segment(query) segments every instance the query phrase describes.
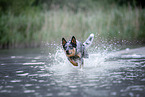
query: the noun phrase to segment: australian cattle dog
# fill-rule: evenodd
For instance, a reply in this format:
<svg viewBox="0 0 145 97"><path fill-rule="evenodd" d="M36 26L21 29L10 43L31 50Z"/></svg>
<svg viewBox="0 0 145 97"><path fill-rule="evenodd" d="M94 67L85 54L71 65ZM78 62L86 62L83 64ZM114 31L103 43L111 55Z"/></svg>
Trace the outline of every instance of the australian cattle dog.
<svg viewBox="0 0 145 97"><path fill-rule="evenodd" d="M71 39L72 40L66 41L63 37L62 39L62 43L64 51L67 57L70 62L71 63L75 66L79 66L80 64L80 68L83 67L84 63L83 57L84 58L88 58L88 54L86 49L92 44L94 38L94 34L90 34L90 35L87 40L83 43L82 43L77 40L76 39L73 35Z"/></svg>

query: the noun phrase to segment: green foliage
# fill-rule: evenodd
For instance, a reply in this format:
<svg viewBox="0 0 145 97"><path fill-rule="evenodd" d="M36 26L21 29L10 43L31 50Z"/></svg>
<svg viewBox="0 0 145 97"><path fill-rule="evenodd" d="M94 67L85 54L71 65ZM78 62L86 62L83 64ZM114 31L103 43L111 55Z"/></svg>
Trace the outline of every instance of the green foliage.
<svg viewBox="0 0 145 97"><path fill-rule="evenodd" d="M15 16L12 14L2 15L0 18L3 21L0 21L0 44L7 44L11 45L20 44L22 43L25 44L29 43L28 44L35 41L37 42L37 40L41 40L41 36L38 35L40 35L39 32L42 26L43 21L44 21L42 16L40 15L42 14L36 13L33 15L23 15Z"/></svg>
<svg viewBox="0 0 145 97"><path fill-rule="evenodd" d="M18 15L22 13L26 13L30 11L29 10L33 8L34 9L36 9L32 7L34 6L32 6L35 1L36 0L0 0L0 10L2 13L1 14L10 12L15 15Z"/></svg>
<svg viewBox="0 0 145 97"><path fill-rule="evenodd" d="M0 0L0 10L2 10L0 17L0 48L5 48L5 46L9 47L13 46L14 47L19 47L19 45L34 45L35 43L40 44L42 41L47 42L55 42L60 43L61 37L68 37L68 39L73 35L82 40L86 39L90 33L94 33L97 36L96 39L102 39L110 41L114 40L119 41L125 40L128 41L145 41L145 26L144 28L145 22L145 10L136 7L126 6L118 6L117 0L105 0L107 1L99 0L84 0L82 3L81 0L70 0L70 2L67 0L63 0L63 2L59 2L62 0L23 0L25 1L17 0L10 0L8 3L8 0ZM2 6L3 4L8 7Z"/></svg>
<svg viewBox="0 0 145 97"><path fill-rule="evenodd" d="M50 37L51 35L46 33L53 33L52 36L56 37L54 36L60 37L59 39L55 38L55 41L57 41L63 36L69 37L73 35L77 36L77 37L85 39L88 35L89 33L87 32L94 32L95 34L99 34L100 37L110 40L114 38L115 36L117 39L118 40L129 40L127 41L136 40L140 40L144 39L139 37L139 36L143 31L144 33L144 28L143 26L145 21L143 20L145 19L143 15L140 14L144 14L143 10L136 9L122 8L116 8L118 7L107 10L100 10L93 12L83 13L85 12L74 13L66 11L56 11L54 12L52 11L48 13L45 13L46 16L44 25L45 29L41 30L41 32L46 32L45 36ZM43 38L43 39L47 39L49 42L50 40L54 41L54 39L47 38ZM139 24L143 24L143 25L141 25Z"/></svg>

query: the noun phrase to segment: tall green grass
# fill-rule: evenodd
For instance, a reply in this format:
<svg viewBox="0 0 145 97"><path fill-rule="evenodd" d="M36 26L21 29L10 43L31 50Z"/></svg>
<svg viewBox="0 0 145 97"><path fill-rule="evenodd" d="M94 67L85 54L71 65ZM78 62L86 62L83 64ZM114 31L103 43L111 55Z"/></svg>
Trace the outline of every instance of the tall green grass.
<svg viewBox="0 0 145 97"><path fill-rule="evenodd" d="M65 10L55 10L39 12L35 12L32 14L21 14L17 16L15 16L11 13L3 15L0 18L0 46L1 48L5 46L14 47L18 47L22 45L25 46L31 46L41 44L42 40L44 42L54 42L60 43L62 37L66 37L66 39L68 39L73 35L82 40L86 39L90 33L94 33L97 37L95 38L99 37L102 39L110 41L113 40L120 41L124 40L129 41L145 41L145 10L143 9L127 7L120 8L118 7L112 7L114 8L106 9L97 9L93 11L83 12L82 11L75 13L71 11Z"/></svg>

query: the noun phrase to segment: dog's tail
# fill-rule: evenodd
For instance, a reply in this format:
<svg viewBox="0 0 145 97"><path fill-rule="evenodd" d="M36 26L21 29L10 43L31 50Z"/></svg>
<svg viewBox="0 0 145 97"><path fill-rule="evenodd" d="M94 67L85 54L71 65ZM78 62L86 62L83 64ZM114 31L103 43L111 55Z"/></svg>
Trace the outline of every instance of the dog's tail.
<svg viewBox="0 0 145 97"><path fill-rule="evenodd" d="M94 38L94 34L93 33L91 34L90 35L87 39L83 44L87 49L92 43Z"/></svg>

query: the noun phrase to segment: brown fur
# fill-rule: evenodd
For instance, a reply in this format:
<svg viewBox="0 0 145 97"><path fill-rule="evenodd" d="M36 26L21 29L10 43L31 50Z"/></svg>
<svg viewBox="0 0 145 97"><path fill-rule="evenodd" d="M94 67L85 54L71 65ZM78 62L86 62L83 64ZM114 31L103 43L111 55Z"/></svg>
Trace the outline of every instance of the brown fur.
<svg viewBox="0 0 145 97"><path fill-rule="evenodd" d="M69 53L72 53L68 55L67 53L66 56L69 57L75 56L76 49L74 48L71 50L69 50ZM67 52L65 51L64 49L65 53Z"/></svg>
<svg viewBox="0 0 145 97"><path fill-rule="evenodd" d="M81 53L82 52L80 52L76 54L77 50L76 52L76 45L77 47L76 43L77 45L75 37L73 36L69 45L68 43L67 46L65 46L67 42L63 37L62 39L62 43L64 50L65 53L68 58L68 59L70 62L71 63L75 66L78 66L78 64L76 60L81 61L82 56ZM74 58L75 58L75 59L74 60ZM82 65L83 65L83 64L82 63Z"/></svg>

